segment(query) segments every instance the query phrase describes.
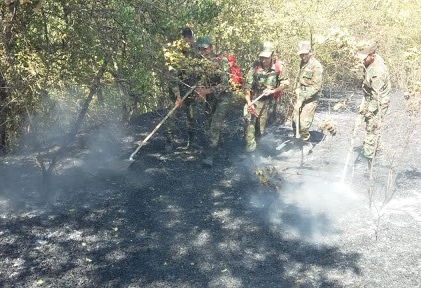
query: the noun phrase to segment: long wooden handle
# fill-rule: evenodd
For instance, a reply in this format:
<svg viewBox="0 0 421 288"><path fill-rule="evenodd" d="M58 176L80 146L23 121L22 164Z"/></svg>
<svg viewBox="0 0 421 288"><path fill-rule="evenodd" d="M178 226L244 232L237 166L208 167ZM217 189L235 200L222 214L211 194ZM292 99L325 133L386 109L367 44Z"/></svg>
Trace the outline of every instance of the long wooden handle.
<svg viewBox="0 0 421 288"><path fill-rule="evenodd" d="M249 112L248 107L253 105L254 104L260 99L264 96L268 96L266 94L262 94L257 97L257 98L252 101L250 105L245 104L244 109L244 116L245 116L251 113L252 114L254 114L254 107L253 110L252 108L253 112Z"/></svg>
<svg viewBox="0 0 421 288"><path fill-rule="evenodd" d="M266 94L262 94L260 95L250 103L253 104L257 102L259 100L264 96L268 96Z"/></svg>
<svg viewBox="0 0 421 288"><path fill-rule="evenodd" d="M300 138L300 107L297 111L296 120L296 133L295 137L298 138Z"/></svg>
<svg viewBox="0 0 421 288"><path fill-rule="evenodd" d="M139 143L137 148L136 149L130 156L129 160L131 161L135 160L132 158L135 156L142 146L144 146L147 142L155 133L161 126L174 112L178 107L179 106L174 105L174 106L167 114L157 125L145 138L142 142ZM185 94L181 100L181 103L195 90L196 86L192 86L190 90Z"/></svg>

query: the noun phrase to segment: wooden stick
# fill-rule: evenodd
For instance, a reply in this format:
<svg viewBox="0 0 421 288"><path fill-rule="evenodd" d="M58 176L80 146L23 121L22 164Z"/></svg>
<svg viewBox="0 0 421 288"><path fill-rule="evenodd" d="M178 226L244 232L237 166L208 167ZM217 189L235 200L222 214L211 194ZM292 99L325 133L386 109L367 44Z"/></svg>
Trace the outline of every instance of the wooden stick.
<svg viewBox="0 0 421 288"><path fill-rule="evenodd" d="M167 114L157 125L145 138L144 140L139 143L138 142L138 146L134 152L130 155L129 159L130 161L134 161L134 157L140 149L140 148L146 144L146 143L155 133L161 126L174 112L178 107L179 106L175 105L174 106ZM190 90L185 94L181 100L181 103L195 90L196 86L192 86Z"/></svg>

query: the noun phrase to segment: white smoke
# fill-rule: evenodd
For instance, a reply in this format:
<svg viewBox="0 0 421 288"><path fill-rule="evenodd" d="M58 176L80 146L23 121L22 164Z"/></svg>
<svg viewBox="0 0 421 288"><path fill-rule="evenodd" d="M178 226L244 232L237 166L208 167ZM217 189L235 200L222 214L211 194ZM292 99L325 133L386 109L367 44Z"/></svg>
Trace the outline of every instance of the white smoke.
<svg viewBox="0 0 421 288"><path fill-rule="evenodd" d="M300 168L300 159L295 159L293 164L288 157L289 164L284 158L262 156L260 151L254 153L254 157L248 157L247 161L242 162L249 167L272 167L276 169L279 178L284 177L284 180L271 178L267 172L269 180L277 187L276 191L270 191L263 185L256 191L251 191L249 201L251 208L260 211L271 226L284 237L299 238L306 241L326 243L341 235L346 228L346 221L348 216L361 212L361 206L367 207L367 195L355 193L349 184L339 181L339 177L333 178L331 173L324 171L326 173L320 173L316 170ZM269 134L262 139L263 145L275 147L280 140Z"/></svg>
<svg viewBox="0 0 421 288"><path fill-rule="evenodd" d="M347 217L357 212L361 205L366 205L367 202L364 197L353 192L350 187L346 184L338 182L322 182L310 181L298 186L291 186L285 191L280 191L277 201L273 201L270 206L268 212L268 220L287 235L307 241L316 242L325 242L341 235L345 228L342 223L346 223Z"/></svg>

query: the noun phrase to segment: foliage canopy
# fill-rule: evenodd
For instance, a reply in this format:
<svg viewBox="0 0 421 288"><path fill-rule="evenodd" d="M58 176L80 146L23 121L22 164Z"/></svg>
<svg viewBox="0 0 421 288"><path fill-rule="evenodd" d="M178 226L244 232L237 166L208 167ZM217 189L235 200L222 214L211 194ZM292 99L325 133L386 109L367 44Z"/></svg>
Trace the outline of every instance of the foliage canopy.
<svg viewBox="0 0 421 288"><path fill-rule="evenodd" d="M107 68L95 92L96 97L91 104L84 124L88 126L98 122L127 120L133 115L165 106L168 75L164 59L164 45L180 38L181 28L191 26L196 35L210 35L215 41L215 50L225 53L234 53L238 63L245 73L257 55L260 43L265 40L274 41L278 55L287 65L291 78L296 74L299 59L296 54L296 44L305 38L312 41L315 53L326 69L325 89L339 89L347 85L355 85L359 80L358 75L353 72L354 60L353 55L355 46L360 40L375 39L380 45L379 51L386 60L391 70L395 87L407 91L408 97L418 99L420 91L419 43L421 42L420 17L421 8L416 0L382 0L368 1L356 0L344 1L334 0L274 1L228 0L164 1L126 0L122 1L64 0L8 0L0 2L0 23L1 27L0 64L2 88L0 95L0 150L5 151L19 146L18 140L22 134L38 132L40 138L47 137L44 131L50 130L65 132L72 125L98 70L107 61Z"/></svg>

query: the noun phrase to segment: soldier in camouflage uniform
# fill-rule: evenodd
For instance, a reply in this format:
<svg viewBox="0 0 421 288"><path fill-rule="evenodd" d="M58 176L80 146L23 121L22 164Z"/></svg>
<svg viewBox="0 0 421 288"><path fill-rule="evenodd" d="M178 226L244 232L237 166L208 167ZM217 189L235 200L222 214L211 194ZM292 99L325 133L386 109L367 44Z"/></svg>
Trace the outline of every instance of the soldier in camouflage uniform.
<svg viewBox="0 0 421 288"><path fill-rule="evenodd" d="M377 48L377 44L373 42L371 43L366 43L360 47L356 57L362 61L365 73L362 87L364 94L359 110L359 114L362 115L366 124L366 134L364 139L362 155L368 159L370 164L372 160L375 156L380 144L380 136L379 131L381 124L389 105L391 85L389 73L384 61L380 55L376 53Z"/></svg>
<svg viewBox="0 0 421 288"><path fill-rule="evenodd" d="M310 135L309 130L312 123L321 93L323 76L323 67L319 61L312 55L311 43L308 41L301 41L298 46L298 54L301 58L300 69L295 82L294 91L297 98L294 107L292 126L294 134L295 135L299 134L299 138L306 141L310 140ZM299 130L297 134L297 124L299 124Z"/></svg>
<svg viewBox="0 0 421 288"><path fill-rule="evenodd" d="M195 123L194 117L196 108L195 105L196 103L194 94L192 94L185 99L182 104L181 101L182 97L190 90L190 87L196 85L197 81L197 76L185 67L177 67L177 69L171 67L170 71L169 92L170 98L176 107L181 108L183 103L186 111L188 139L186 147L189 147L194 137ZM173 43L173 49L180 49L182 54L185 59L193 59L197 57L197 49L192 30L188 27L185 27L182 32L182 40L177 40L181 43ZM168 152L172 150L173 146L173 135L176 124L176 118L180 117L178 110L177 112L168 119L167 128L167 143L164 149ZM190 66L188 62L183 64Z"/></svg>
<svg viewBox="0 0 421 288"><path fill-rule="evenodd" d="M203 160L203 164L212 168L214 155L219 144L224 120L228 109L233 97L233 94L231 90L229 64L226 57L218 58L216 54L214 53L211 38L208 36L202 36L197 39L197 45L199 53L203 59L202 69L198 85L200 85L195 92L206 101L206 111L209 123L209 129L208 133L209 141L208 146L205 152L205 157Z"/></svg>
<svg viewBox="0 0 421 288"><path fill-rule="evenodd" d="M279 72L276 71L275 64L273 43L267 41L262 43L258 61L255 61L253 65L247 74L245 83L244 84L244 92L246 103L244 114L246 123L245 132L246 152L254 152L257 146L256 138L260 137L264 134L268 113L269 100L274 94L282 91L289 86L289 80L287 76L282 62L279 63ZM266 95L252 105L252 101L262 94Z"/></svg>

